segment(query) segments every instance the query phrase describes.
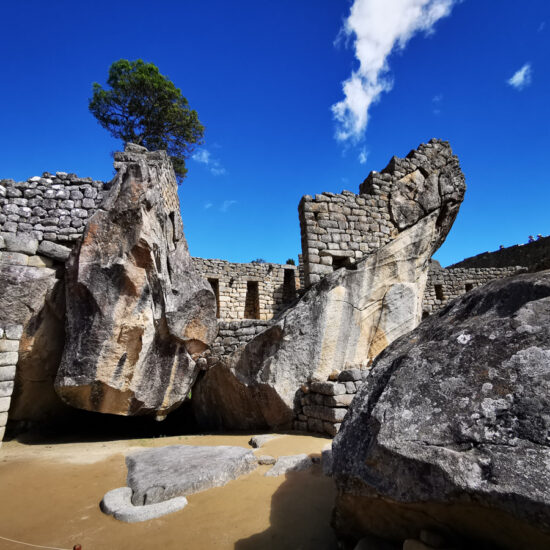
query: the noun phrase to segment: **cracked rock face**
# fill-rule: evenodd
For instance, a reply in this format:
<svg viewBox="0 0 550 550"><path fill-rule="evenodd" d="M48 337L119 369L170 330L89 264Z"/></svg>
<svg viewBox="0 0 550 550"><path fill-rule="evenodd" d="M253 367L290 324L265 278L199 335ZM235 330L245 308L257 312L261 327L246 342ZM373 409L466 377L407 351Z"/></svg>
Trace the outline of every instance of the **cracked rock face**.
<svg viewBox="0 0 550 550"><path fill-rule="evenodd" d="M423 206L403 214L404 226L397 237L359 263L356 270L340 269L310 288L298 303L275 319L271 326L224 362L212 367L199 381L193 392L194 409L199 422L208 427L243 429L287 429L291 427L297 393L302 384L314 380L327 380L329 373L359 365L368 365L389 343L417 326L421 317L421 307L430 258L444 240L454 220L465 191L464 178L449 147L441 145L444 153L422 158L422 174L437 174L437 185L419 187L410 200ZM402 181L396 177L395 195L399 197L404 194ZM394 169L400 174L404 168L401 164ZM448 166L445 178L441 178L442 170ZM395 200L396 210L401 199ZM392 170L392 162L386 170Z"/></svg>
<svg viewBox="0 0 550 550"><path fill-rule="evenodd" d="M416 537L420 529L445 530L450 537L482 541L506 548L548 548L550 544L550 345L550 271L492 282L465 295L423 322L417 329L394 342L378 357L366 382L356 396L333 444L333 473L338 491L334 519L336 528L343 537L360 538L364 532L397 540Z"/></svg>
<svg viewBox="0 0 550 550"><path fill-rule="evenodd" d="M147 505L162 502L180 496L190 495L215 487L222 486L232 480L249 473L257 467L257 460L252 451L241 447L231 446L198 446L176 445L141 451L130 455L125 459L128 469L127 484L132 490L131 501L133 505Z"/></svg>
<svg viewBox="0 0 550 550"><path fill-rule="evenodd" d="M88 222L81 241L74 249L66 265L67 320L65 349L55 383L56 391L67 404L88 410L122 415L149 414L165 415L186 398L198 372L195 360L209 345L217 331L215 297L208 283L194 270L183 231L175 178L171 164L164 152L148 152L142 147L127 145L125 152L114 155L117 173L102 209L98 210Z"/></svg>

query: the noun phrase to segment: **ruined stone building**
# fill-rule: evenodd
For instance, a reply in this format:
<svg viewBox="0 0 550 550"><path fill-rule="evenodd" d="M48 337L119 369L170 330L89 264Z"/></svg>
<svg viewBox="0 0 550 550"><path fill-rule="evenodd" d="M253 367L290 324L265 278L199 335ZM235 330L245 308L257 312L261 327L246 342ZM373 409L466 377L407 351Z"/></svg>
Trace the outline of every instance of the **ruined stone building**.
<svg viewBox="0 0 550 550"><path fill-rule="evenodd" d="M269 320L285 306L295 300L300 286L300 281L297 268L293 265L282 265L271 263L233 263L222 260L213 259L193 258L195 268L209 281L216 296L217 306L217 318L225 320L237 320L248 319Z"/></svg>
<svg viewBox="0 0 550 550"><path fill-rule="evenodd" d="M445 269L429 259L444 239L457 214L464 192L464 181L457 159L446 142L431 140L402 159L394 157L382 172L371 172L356 194L348 191L303 197L299 205L302 250L299 266L256 263L239 264L221 260L188 257L176 185L165 156L131 147L116 157L117 178L108 184L61 172L32 177L26 181L0 180L0 275L7 290L0 302L0 441L9 416L11 420L37 420L66 411L67 405L120 414L167 413L181 402L193 386L198 416L212 426L213 405L232 427L291 427L334 434L370 360L386 345L455 298L490 280L541 267L550 255L550 238L476 257ZM78 358L80 346L94 354L71 328L79 316L86 320L85 333L104 350L98 361L113 364L109 375L72 372L65 341ZM109 299L83 293L78 304L70 301L91 282L104 292L128 297L124 304L117 298L117 317L110 318L108 331L119 331L115 342L107 333L94 336L96 307L108 308ZM152 356L162 367L168 386L158 377L153 393L142 381L153 375L145 367ZM138 222L148 215L155 220L148 233ZM376 326L364 311L384 312ZM142 307L152 299L155 324ZM132 185L146 188L146 199L138 198ZM181 371L182 383L173 381L174 364ZM300 394L302 385L315 383L308 396ZM121 203L137 217L125 220ZM242 381L257 367L258 372L242 388ZM120 237L116 246L109 241L118 230ZM226 395L217 395L215 386L223 387ZM191 305L191 294L202 307ZM188 286L177 283L178 273ZM116 315L105 308L104 317ZM131 302L140 292L142 301ZM292 360L294 371L285 370ZM334 370L336 379L326 381Z"/></svg>

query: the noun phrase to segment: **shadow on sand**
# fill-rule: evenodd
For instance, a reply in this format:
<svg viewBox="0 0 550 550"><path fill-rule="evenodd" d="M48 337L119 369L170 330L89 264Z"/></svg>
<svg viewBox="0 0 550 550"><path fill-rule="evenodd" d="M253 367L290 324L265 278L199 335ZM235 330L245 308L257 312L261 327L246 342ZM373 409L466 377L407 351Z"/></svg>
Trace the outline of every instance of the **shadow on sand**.
<svg viewBox="0 0 550 550"><path fill-rule="evenodd" d="M286 475L286 479L274 494L271 501L270 526L267 530L236 542L234 550L333 550L337 548L336 538L330 524L331 515L336 493L332 479L323 475L319 465L315 465L310 469L303 472L291 472Z"/></svg>

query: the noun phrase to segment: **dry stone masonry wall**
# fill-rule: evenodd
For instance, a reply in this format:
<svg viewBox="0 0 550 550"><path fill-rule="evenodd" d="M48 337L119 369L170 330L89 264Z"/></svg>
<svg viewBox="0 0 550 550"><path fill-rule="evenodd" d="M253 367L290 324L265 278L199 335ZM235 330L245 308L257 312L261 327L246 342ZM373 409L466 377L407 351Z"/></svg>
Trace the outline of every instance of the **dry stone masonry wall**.
<svg viewBox="0 0 550 550"><path fill-rule="evenodd" d="M221 361L225 361L231 354L239 348L244 346L258 334L264 331L270 325L270 321L256 320L240 320L236 321L218 321L218 334L211 347L204 355L208 367L214 366Z"/></svg>
<svg viewBox="0 0 550 550"><path fill-rule="evenodd" d="M95 181L90 178L80 178L73 174L58 172L54 175L46 172L40 177L36 176L22 182L6 179L0 180L0 232L19 234L24 233L31 234L38 242L45 241L61 244L69 245L80 237L87 221L99 206L103 199L105 184L100 181Z"/></svg>
<svg viewBox="0 0 550 550"><path fill-rule="evenodd" d="M396 237L399 232L410 226L411 220L418 219L419 214L426 214L438 208L438 200L457 187L453 178L462 177L457 157L453 155L448 143L434 139L410 152L406 158L393 157L387 167L381 172L371 172L360 187L359 196L347 190L339 194L325 193L312 197L307 195L302 198L299 209L305 282L307 287L340 267L351 267L360 260L374 252ZM451 224L455 218L450 215Z"/></svg>
<svg viewBox="0 0 550 550"><path fill-rule="evenodd" d="M300 391L296 419L294 423L294 428L299 431L304 431L324 434L335 436L338 432L354 396L361 386L369 370L357 368L352 368L342 371L326 382L312 382L304 386Z"/></svg>
<svg viewBox="0 0 550 550"><path fill-rule="evenodd" d="M218 318L225 320L252 319L269 320L286 305L296 299L296 292L300 284L298 270L294 265L282 265L270 263L235 263L214 259L193 258L194 267L210 282L218 300Z"/></svg>
<svg viewBox="0 0 550 550"><path fill-rule="evenodd" d="M477 287L485 284L492 280L506 278L522 272L526 272L527 268L519 266L504 267L498 268L474 268L470 269L460 268L456 268L442 269L437 262L432 261L429 272L423 302L423 317L429 315L445 307L450 301L472 290Z"/></svg>
<svg viewBox="0 0 550 550"><path fill-rule="evenodd" d="M523 266L529 268L530 271L537 271L550 268L550 236L545 237L541 237L534 241L526 244L512 246L492 252L486 252L473 257L468 258L451 266L452 269L459 268L500 268L510 266Z"/></svg>
<svg viewBox="0 0 550 550"><path fill-rule="evenodd" d="M8 418L8 413L10 406L14 385L16 369L16 365L18 360L19 344L23 329L22 325L10 325L0 326L0 446L3 439Z"/></svg>

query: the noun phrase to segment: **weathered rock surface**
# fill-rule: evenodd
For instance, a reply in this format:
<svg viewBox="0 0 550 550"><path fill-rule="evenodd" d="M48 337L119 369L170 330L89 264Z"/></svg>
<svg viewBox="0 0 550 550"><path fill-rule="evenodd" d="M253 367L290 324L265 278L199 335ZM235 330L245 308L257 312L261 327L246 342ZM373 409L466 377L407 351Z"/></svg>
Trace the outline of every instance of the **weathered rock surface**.
<svg viewBox="0 0 550 550"><path fill-rule="evenodd" d="M436 156L425 161L415 178L431 183L416 187L413 181L402 177L396 167L394 189L391 201L394 216L400 220L400 231L394 239L359 263L356 270L340 269L310 288L298 303L275 319L272 325L230 356L228 360L212 367L198 382L193 392L193 403L197 418L204 426L249 429L265 428L290 429L294 414L296 393L302 384L313 380L326 381L330 373L355 365L366 365L392 341L416 327L421 320L421 304L427 277L430 258L444 240L456 216L465 191L464 179L455 156L453 162L448 162L449 148L443 159ZM346 393L344 384L340 393Z"/></svg>
<svg viewBox="0 0 550 550"><path fill-rule="evenodd" d="M57 278L58 274L56 269L45 267L40 268L26 265L13 265L7 263L0 265L0 319L1 323L21 325L24 332L16 337L20 339L19 348L13 351L19 352L14 388L10 408L10 420L45 420L64 413L68 410L53 390L53 384L62 354L64 341L64 305L63 282ZM17 245L22 248L32 242L32 237L23 235L7 239L13 248Z"/></svg>
<svg viewBox="0 0 550 550"><path fill-rule="evenodd" d="M282 456L277 459L273 467L265 473L265 476L270 477L275 477L286 474L291 471L302 471L310 468L313 464L312 459L306 454Z"/></svg>
<svg viewBox="0 0 550 550"><path fill-rule="evenodd" d="M106 514L111 515L116 519L124 522L131 523L139 522L157 518L183 509L188 503L187 499L183 496L175 497L168 500L153 504L136 506L131 503L132 490L128 487L122 487L108 492L104 496L100 504L101 510Z"/></svg>
<svg viewBox="0 0 550 550"><path fill-rule="evenodd" d="M165 152L149 152L135 145L128 145L125 152L115 154L116 175L104 204L89 220L81 240L72 253L66 265L67 320L66 341L63 357L56 381L56 390L65 402L76 407L94 411L124 415L147 414L165 415L186 398L198 372L195 360L208 346L216 334L216 301L209 284L194 270L183 233L175 175Z"/></svg>
<svg viewBox="0 0 550 550"><path fill-rule="evenodd" d="M196 493L210 488L224 485L228 482L257 468L257 460L252 451L241 447L229 446L197 446L177 445L143 451L130 455L125 459L128 470L127 484L132 490L132 504L137 505L146 505L164 501L178 496Z"/></svg>
<svg viewBox="0 0 550 550"><path fill-rule="evenodd" d="M254 448L259 448L269 441L276 439L280 437L280 435L274 434L263 434L257 435L252 437L249 441L249 445Z"/></svg>
<svg viewBox="0 0 550 550"><path fill-rule="evenodd" d="M493 282L468 293L422 323L417 329L393 343L375 361L370 375L352 403L340 432L333 443L333 474L338 490L334 519L335 526L341 535L358 538L367 533L396 540L416 538L421 529L443 532L450 540L473 539L476 547L491 543L501 548L550 548L550 339L550 271Z"/></svg>

